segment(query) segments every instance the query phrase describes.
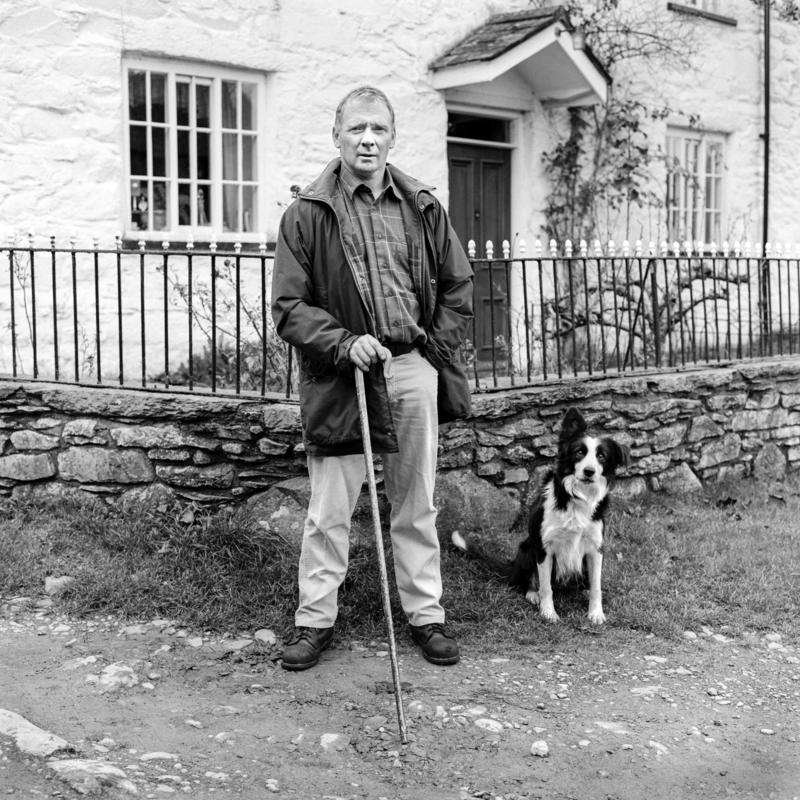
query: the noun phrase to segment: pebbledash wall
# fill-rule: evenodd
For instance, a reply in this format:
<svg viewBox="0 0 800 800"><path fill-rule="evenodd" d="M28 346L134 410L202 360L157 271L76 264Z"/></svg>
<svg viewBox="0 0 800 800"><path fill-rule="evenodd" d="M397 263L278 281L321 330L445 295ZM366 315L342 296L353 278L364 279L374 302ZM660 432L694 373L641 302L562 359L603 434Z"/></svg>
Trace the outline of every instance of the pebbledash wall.
<svg viewBox="0 0 800 800"><path fill-rule="evenodd" d="M672 374L619 377L476 394L471 418L440 427L440 457L436 500L444 526L469 528L514 528L544 468L555 453L556 432L563 412L570 406L578 406L596 428L606 431L631 448L632 462L619 478L619 493L630 498L650 491L685 492L698 489L705 483L756 475L777 480L800 465L800 357L747 363ZM307 480L297 404L289 401L234 398L60 385L0 379L0 493L21 498L38 494L78 493L109 498L127 505L172 499L205 504L249 502L268 524L297 533L307 498Z"/></svg>

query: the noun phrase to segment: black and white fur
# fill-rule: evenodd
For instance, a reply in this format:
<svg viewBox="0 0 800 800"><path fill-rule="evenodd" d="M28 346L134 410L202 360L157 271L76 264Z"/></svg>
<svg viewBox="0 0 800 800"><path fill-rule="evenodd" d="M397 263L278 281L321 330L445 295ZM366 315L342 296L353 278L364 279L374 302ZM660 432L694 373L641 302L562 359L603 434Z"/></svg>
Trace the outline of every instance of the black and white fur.
<svg viewBox="0 0 800 800"><path fill-rule="evenodd" d="M453 543L461 550L486 562L506 578L511 587L526 594L528 600L539 607L540 615L547 621L556 622L559 618L553 603L552 578L560 581L583 574L585 566L589 582L589 621L597 626L605 622L602 601L601 578L603 556L604 518L608 505L610 482L616 470L628 464L629 450L609 437L597 437L589 434L586 422L578 410L571 408L565 414L560 431L555 465L546 474L529 515L527 538L520 543L513 561L502 561L472 546L457 531L452 534Z"/></svg>

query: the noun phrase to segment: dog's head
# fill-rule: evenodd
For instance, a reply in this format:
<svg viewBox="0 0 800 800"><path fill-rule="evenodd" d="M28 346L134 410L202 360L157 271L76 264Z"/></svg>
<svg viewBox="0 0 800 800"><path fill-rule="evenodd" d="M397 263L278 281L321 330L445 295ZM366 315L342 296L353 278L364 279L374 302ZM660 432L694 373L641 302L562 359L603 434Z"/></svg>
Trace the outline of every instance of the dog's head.
<svg viewBox="0 0 800 800"><path fill-rule="evenodd" d="M569 478L574 485L588 490L592 488L604 490L617 469L626 466L629 462L629 451L627 447L618 443L610 437L596 437L589 433L585 419L577 409L571 407L565 414L560 430L556 471L561 480Z"/></svg>

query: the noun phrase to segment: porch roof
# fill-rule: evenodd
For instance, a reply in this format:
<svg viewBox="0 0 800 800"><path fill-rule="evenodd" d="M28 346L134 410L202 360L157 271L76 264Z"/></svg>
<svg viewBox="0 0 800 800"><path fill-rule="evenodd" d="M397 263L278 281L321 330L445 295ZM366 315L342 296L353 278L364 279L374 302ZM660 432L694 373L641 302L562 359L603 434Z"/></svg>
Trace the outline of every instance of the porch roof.
<svg viewBox="0 0 800 800"><path fill-rule="evenodd" d="M511 80L542 101L560 105L589 105L606 100L610 76L583 42L582 34L573 27L562 5L511 13L494 15L431 64L434 87L441 90L456 89L491 91L494 85L507 87Z"/></svg>

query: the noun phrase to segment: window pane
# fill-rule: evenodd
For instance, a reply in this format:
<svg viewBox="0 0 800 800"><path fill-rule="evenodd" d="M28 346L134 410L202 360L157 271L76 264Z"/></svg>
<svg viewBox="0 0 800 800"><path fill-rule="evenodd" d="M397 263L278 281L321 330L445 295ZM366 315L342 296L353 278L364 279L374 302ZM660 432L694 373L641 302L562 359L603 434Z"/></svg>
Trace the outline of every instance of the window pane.
<svg viewBox="0 0 800 800"><path fill-rule="evenodd" d="M256 108L256 85L252 83L241 83L242 93L242 118L241 127L246 130L255 130Z"/></svg>
<svg viewBox="0 0 800 800"><path fill-rule="evenodd" d="M178 131L177 136L177 148L178 176L181 178L187 178L191 177L190 166L190 135L189 131Z"/></svg>
<svg viewBox="0 0 800 800"><path fill-rule="evenodd" d="M166 75L161 73L151 73L151 120L155 122L165 122L166 99L165 95Z"/></svg>
<svg viewBox="0 0 800 800"><path fill-rule="evenodd" d="M222 124L224 128L237 128L237 83L229 81L222 81Z"/></svg>
<svg viewBox="0 0 800 800"><path fill-rule="evenodd" d="M133 229L143 230L147 228L148 220L147 209L148 211L148 203L147 199L148 191L148 183L145 181L132 180L130 183L130 205L131 215L130 222Z"/></svg>
<svg viewBox="0 0 800 800"><path fill-rule="evenodd" d="M257 218L256 197L256 187L252 186L244 186L242 192L242 202L243 232L254 232Z"/></svg>
<svg viewBox="0 0 800 800"><path fill-rule="evenodd" d="M147 175L147 127L136 125L131 125L129 137L130 139L130 153L131 175Z"/></svg>
<svg viewBox="0 0 800 800"><path fill-rule="evenodd" d="M166 129L155 126L152 130L153 162L153 176L166 177Z"/></svg>
<svg viewBox="0 0 800 800"><path fill-rule="evenodd" d="M196 87L196 123L197 127L208 128L210 125L209 108L210 86L199 84Z"/></svg>
<svg viewBox="0 0 800 800"><path fill-rule="evenodd" d="M223 134L223 180L239 180L237 139L239 137L235 134Z"/></svg>
<svg viewBox="0 0 800 800"><path fill-rule="evenodd" d="M129 110L129 119L142 121L146 120L146 75L145 71L131 70L128 73Z"/></svg>
<svg viewBox="0 0 800 800"><path fill-rule="evenodd" d="M167 203L167 184L163 182L153 182L153 226L154 230L165 230L168 226Z"/></svg>
<svg viewBox="0 0 800 800"><path fill-rule="evenodd" d="M190 103L190 87L188 83L184 81L180 81L176 83L177 125L189 125Z"/></svg>
<svg viewBox="0 0 800 800"><path fill-rule="evenodd" d="M178 186L178 225L191 225L191 195L190 184L181 182Z"/></svg>
<svg viewBox="0 0 800 800"><path fill-rule="evenodd" d="M225 185L223 188L223 227L225 231L239 231L238 216L238 185Z"/></svg>
<svg viewBox="0 0 800 800"><path fill-rule="evenodd" d="M212 221L210 199L211 193L209 184L198 186L197 217L197 224L201 226L209 225Z"/></svg>
<svg viewBox="0 0 800 800"><path fill-rule="evenodd" d="M206 133L198 133L196 136L197 158L197 179L208 179L210 176L210 150L209 145L210 135Z"/></svg>
<svg viewBox="0 0 800 800"><path fill-rule="evenodd" d="M252 181L256 179L256 162L255 137L251 136L242 136L242 179Z"/></svg>

